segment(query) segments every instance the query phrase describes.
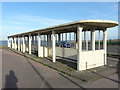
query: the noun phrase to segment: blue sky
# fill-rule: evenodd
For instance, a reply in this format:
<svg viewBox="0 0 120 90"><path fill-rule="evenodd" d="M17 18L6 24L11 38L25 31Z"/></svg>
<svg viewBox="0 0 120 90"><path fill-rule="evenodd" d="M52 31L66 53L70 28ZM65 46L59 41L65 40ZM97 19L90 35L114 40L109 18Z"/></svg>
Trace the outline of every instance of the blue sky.
<svg viewBox="0 0 120 90"><path fill-rule="evenodd" d="M68 23L66 22L74 21L90 19L104 19L109 20L118 21L118 3L116 2L77 2L56 2L44 2L46 3L40 2L5 2L3 3L2 4L2 40L7 40L7 36L10 35L25 32L30 31L36 29L43 28L59 24ZM108 39L117 39L118 37L118 27L116 27L108 29Z"/></svg>

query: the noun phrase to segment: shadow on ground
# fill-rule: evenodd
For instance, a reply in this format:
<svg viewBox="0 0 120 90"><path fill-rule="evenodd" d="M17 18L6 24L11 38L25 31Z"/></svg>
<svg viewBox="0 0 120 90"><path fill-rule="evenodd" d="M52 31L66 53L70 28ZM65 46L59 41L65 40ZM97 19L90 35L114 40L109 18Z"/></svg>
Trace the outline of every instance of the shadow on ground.
<svg viewBox="0 0 120 90"><path fill-rule="evenodd" d="M8 89L9 88L15 88L15 90L17 90L18 87L17 86L18 80L14 72L14 71L11 70L9 73L9 74L6 75L5 85L5 89L4 90Z"/></svg>

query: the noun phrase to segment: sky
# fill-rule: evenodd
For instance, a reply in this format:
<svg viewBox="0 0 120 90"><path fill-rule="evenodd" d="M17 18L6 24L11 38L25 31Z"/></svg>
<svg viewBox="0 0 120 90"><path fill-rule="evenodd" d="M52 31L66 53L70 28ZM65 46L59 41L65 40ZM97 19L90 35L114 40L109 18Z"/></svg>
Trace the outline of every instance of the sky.
<svg viewBox="0 0 120 90"><path fill-rule="evenodd" d="M2 5L2 32L0 36L2 36L2 40L7 40L7 36L19 33L31 31L37 29L45 28L47 27L61 24L66 23L73 21L83 20L92 19L102 19L109 20L118 21L118 3L116 2L3 2ZM108 39L117 39L118 37L118 27L113 27L115 28L109 28L108 31ZM73 36L72 38L74 38Z"/></svg>

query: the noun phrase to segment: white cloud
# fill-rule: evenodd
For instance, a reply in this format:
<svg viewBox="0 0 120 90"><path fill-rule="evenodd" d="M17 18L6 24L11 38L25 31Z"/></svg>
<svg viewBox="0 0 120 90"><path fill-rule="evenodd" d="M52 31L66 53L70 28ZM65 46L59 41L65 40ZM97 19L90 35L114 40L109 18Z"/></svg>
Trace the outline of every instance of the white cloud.
<svg viewBox="0 0 120 90"><path fill-rule="evenodd" d="M47 27L55 25L62 24L70 21L68 20L54 19L44 17L38 16L32 16L28 15L16 14L18 15L7 17L3 17L8 19L3 20L5 19L3 19L2 33L1 37L2 35L2 39L5 39L3 40L7 39L7 36L10 35L16 34L19 33L26 32L38 29Z"/></svg>

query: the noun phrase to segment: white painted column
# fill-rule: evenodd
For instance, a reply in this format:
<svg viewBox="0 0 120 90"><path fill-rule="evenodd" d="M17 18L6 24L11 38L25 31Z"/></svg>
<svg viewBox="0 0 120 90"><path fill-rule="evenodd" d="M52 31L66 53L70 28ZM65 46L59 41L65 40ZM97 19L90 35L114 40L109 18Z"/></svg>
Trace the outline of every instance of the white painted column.
<svg viewBox="0 0 120 90"><path fill-rule="evenodd" d="M82 56L81 58L82 50L82 32L83 28L79 26L77 26L77 39L78 43L77 56L77 69L78 71L82 70L81 65L82 67L81 62Z"/></svg>
<svg viewBox="0 0 120 90"><path fill-rule="evenodd" d="M98 46L98 50L100 50L100 29L99 31L99 37Z"/></svg>
<svg viewBox="0 0 120 90"><path fill-rule="evenodd" d="M8 36L8 47L10 47L9 38Z"/></svg>
<svg viewBox="0 0 120 90"><path fill-rule="evenodd" d="M104 65L108 64L107 63L107 30L105 28L103 31L103 43L104 55Z"/></svg>
<svg viewBox="0 0 120 90"><path fill-rule="evenodd" d="M59 47L61 47L61 36L62 35L58 34L59 42Z"/></svg>
<svg viewBox="0 0 120 90"><path fill-rule="evenodd" d="M22 44L23 48L23 52L25 52L25 37L23 35L22 39L23 37L23 46Z"/></svg>
<svg viewBox="0 0 120 90"><path fill-rule="evenodd" d="M17 49L16 44L16 36L14 39L14 49L16 50Z"/></svg>
<svg viewBox="0 0 120 90"><path fill-rule="evenodd" d="M92 51L95 51L95 29L93 29L92 32Z"/></svg>
<svg viewBox="0 0 120 90"><path fill-rule="evenodd" d="M88 31L86 31L86 49L88 52Z"/></svg>
<svg viewBox="0 0 120 90"><path fill-rule="evenodd" d="M29 34L29 54L31 54L31 34Z"/></svg>
<svg viewBox="0 0 120 90"><path fill-rule="evenodd" d="M41 49L40 51L41 42L41 38L39 32L38 35L38 57L40 57L40 53Z"/></svg>
<svg viewBox="0 0 120 90"><path fill-rule="evenodd" d="M18 35L18 51L20 51L20 37Z"/></svg>
<svg viewBox="0 0 120 90"><path fill-rule="evenodd" d="M55 44L55 31L52 31L52 36L53 34L52 41L53 39L52 44L52 52L53 58L53 62L56 62L56 57Z"/></svg>
<svg viewBox="0 0 120 90"><path fill-rule="evenodd" d="M13 44L13 37L11 38L12 40L12 49L14 47Z"/></svg>

